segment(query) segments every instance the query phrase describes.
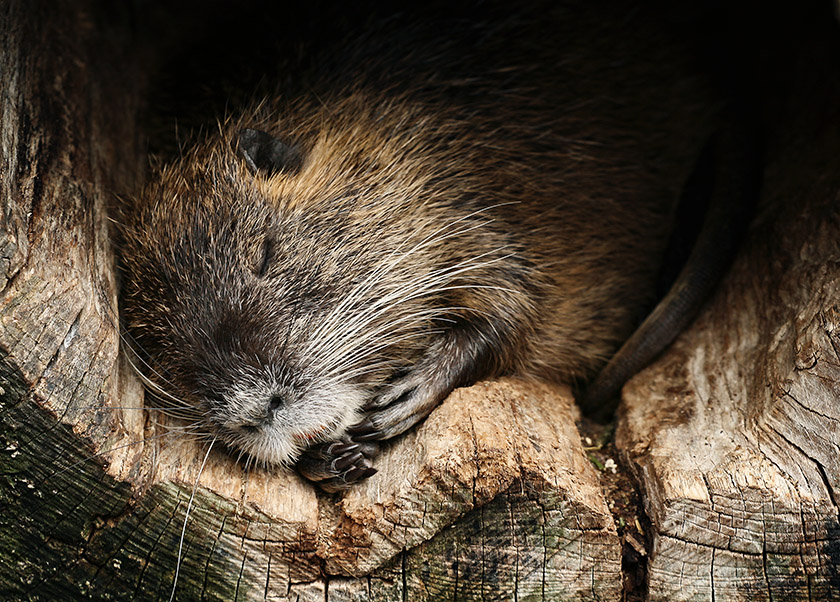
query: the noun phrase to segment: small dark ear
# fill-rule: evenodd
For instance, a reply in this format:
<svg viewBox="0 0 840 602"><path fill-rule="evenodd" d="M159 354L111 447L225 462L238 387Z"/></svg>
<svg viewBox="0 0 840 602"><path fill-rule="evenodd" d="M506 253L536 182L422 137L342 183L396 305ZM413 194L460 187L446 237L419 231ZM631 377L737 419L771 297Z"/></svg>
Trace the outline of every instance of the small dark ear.
<svg viewBox="0 0 840 602"><path fill-rule="evenodd" d="M264 131L249 129L240 130L235 143L237 154L244 159L249 169L254 173L262 172L270 175L282 171L294 173L299 170L303 159L300 151L297 147L288 145Z"/></svg>

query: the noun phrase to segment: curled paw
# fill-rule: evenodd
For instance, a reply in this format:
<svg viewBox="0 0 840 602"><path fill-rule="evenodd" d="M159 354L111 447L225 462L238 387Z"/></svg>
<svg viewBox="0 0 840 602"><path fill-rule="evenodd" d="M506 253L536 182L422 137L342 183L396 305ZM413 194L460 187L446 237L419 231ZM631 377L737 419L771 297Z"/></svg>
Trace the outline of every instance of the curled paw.
<svg viewBox="0 0 840 602"><path fill-rule="evenodd" d="M366 421L348 430L348 437L338 441L317 445L304 452L297 464L298 471L306 478L318 484L321 489L330 492L340 491L346 489L353 484L368 478L378 471L371 464L379 449L378 443L364 437L371 437L373 426ZM359 433L358 437L353 435L354 432Z"/></svg>

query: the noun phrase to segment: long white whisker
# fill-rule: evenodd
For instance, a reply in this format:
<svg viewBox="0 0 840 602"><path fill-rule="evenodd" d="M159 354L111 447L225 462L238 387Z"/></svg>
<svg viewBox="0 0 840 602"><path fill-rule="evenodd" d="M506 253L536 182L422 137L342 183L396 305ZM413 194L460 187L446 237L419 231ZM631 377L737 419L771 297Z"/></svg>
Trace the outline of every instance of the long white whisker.
<svg viewBox="0 0 840 602"><path fill-rule="evenodd" d="M392 365L399 363L392 360L380 362L372 365L360 365L367 358L375 355L385 349L394 345L416 338L426 337L431 333L423 331L424 332L416 332L394 339L393 337L385 336L381 337L362 353L357 355L349 355L345 361L329 368L324 375L325 378L331 378L341 374L343 380L348 380L365 373L374 371L383 365L388 364ZM348 370L349 366L359 366L354 370Z"/></svg>
<svg viewBox="0 0 840 602"><path fill-rule="evenodd" d="M132 360L131 355L144 365L149 371L151 373L167 385L171 385L171 382L158 371L148 362L143 359L139 353L135 350L135 346L139 349L143 349L129 333L125 333L120 329L118 333L120 340L125 344L125 348L131 352L124 355L135 372L140 373L139 370Z"/></svg>
<svg viewBox="0 0 840 602"><path fill-rule="evenodd" d="M159 385L143 373L132 360L130 357L126 356L127 360L145 387L155 394L159 398L163 401L172 402L177 407L189 408L191 406L165 390Z"/></svg>
<svg viewBox="0 0 840 602"><path fill-rule="evenodd" d="M186 528L190 512L198 484L200 478L210 454L214 443L216 442L215 436L210 443L200 468L193 487L186 511L179 544L175 575L173 582L172 591L170 597L170 602L174 600L175 593L181 565L183 545L184 541Z"/></svg>
<svg viewBox="0 0 840 602"><path fill-rule="evenodd" d="M365 370L361 363L367 358L389 347L415 338L426 337L444 332L442 328L405 330L400 336L394 336L395 322L383 322L376 330L366 333L366 337L362 339L349 341L350 344L336 351L334 356L346 358L342 362L336 365L323 367L325 377L333 377L339 374L348 379L358 376L357 372L365 373L372 370ZM429 321L427 317L419 318L419 314L430 314L439 322L453 321L439 316L433 316L436 312L451 313L461 311L483 316L490 317L488 313L476 308L454 306L439 308L406 316L405 321L415 320L407 325L420 327ZM354 353L359 347L364 347L364 351L360 353ZM354 371L349 371L347 367L359 365ZM450 288L474 288L469 286ZM496 289L500 287L479 287Z"/></svg>
<svg viewBox="0 0 840 602"><path fill-rule="evenodd" d="M392 312L395 306L425 296L430 296L448 291L462 289L477 289L482 288L514 291L500 287L494 287L487 285L475 285L469 284L461 285L439 286L435 288L435 285L467 272L484 267L504 258L495 258L488 261L477 263L469 263L493 252L487 252L475 258L438 271L438 275L430 278L429 275L416 278L406 286L410 290L410 286L416 282L423 285L415 288L412 292L401 295L394 294L388 295L378 300L364 312L356 316L343 327L332 333L329 341L322 342L318 354L311 359L313 364L328 365L333 361L333 357L345 347L338 342L345 341L365 332L371 323L381 316ZM433 308L433 312L440 313L446 310ZM389 325L396 325L400 321L391 321Z"/></svg>
<svg viewBox="0 0 840 602"><path fill-rule="evenodd" d="M180 437L184 437L188 434L178 430L169 430L159 434L115 446L90 455L46 476L39 481L34 483L35 487L31 488L31 491L38 491L41 485L51 479L58 477L95 458L118 450L145 443L161 438L176 435Z"/></svg>
<svg viewBox="0 0 840 602"><path fill-rule="evenodd" d="M394 291L378 299L362 312L357 313L352 321L346 321L344 325L330 333L330 337L322 337L327 340L315 341L319 344L317 350L311 349L311 362L322 363L325 355L331 353L330 342L345 339L365 330L369 324L382 315L391 312L396 305L425 296L432 296L438 292L482 285L468 285L441 287L442 283L470 271L488 266L511 256L510 254L494 258L490 260L476 263L476 260L501 251L506 247L501 247L448 267L416 277L403 284L402 290Z"/></svg>
<svg viewBox="0 0 840 602"><path fill-rule="evenodd" d="M323 332L327 332L332 328L334 320L339 320L344 311L349 307L378 280L381 274L391 271L402 261L424 247L473 230L493 221L489 220L441 237L437 237L438 234L463 221L489 210L512 203L501 203L477 210L458 219L448 223L429 234L412 248L405 252L392 262L387 261L400 250L402 244L393 250L379 266L346 297L332 311L313 335L311 340L316 341L320 339Z"/></svg>

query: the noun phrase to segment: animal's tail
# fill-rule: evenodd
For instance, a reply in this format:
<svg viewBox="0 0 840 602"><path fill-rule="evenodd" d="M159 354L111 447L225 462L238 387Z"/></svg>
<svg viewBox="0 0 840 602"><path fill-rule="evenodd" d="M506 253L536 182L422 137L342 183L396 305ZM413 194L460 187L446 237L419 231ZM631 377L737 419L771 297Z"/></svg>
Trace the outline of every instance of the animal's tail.
<svg viewBox="0 0 840 602"><path fill-rule="evenodd" d="M762 171L760 136L755 118L740 107L728 109L726 123L706 145L686 186L682 203L696 199L698 193L706 193L708 206L702 228L689 257L667 294L586 389L579 401L584 413L596 420L607 421L617 408L621 388L628 379L655 359L693 320L730 263L748 223L759 195Z"/></svg>

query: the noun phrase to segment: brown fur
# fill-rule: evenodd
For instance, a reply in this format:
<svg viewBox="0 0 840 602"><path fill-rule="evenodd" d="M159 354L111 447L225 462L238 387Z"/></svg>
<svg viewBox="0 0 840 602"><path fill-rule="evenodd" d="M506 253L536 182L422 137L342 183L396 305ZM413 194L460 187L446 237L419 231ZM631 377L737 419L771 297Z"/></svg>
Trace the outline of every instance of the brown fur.
<svg viewBox="0 0 840 602"><path fill-rule="evenodd" d="M125 325L141 351L150 385L179 400L224 441L268 462L292 461L311 442L336 440L369 409L382 439L403 432L456 386L510 372L573 383L591 377L629 334L652 304L654 281L670 227L673 205L708 128L711 103L699 82L687 76L678 46L634 21L600 14L572 19L559 8L556 14L507 18L499 24L462 24L463 33L423 43L429 32L388 33L378 30L340 50L337 67L301 73L301 93L282 92L237 111L175 163L163 167L121 216ZM244 128L263 130L298 148L304 160L298 169L251 173L235 151L237 134ZM281 398L286 430L265 427L267 398ZM257 383L254 398L230 392L242 383ZM407 35L411 54L391 49ZM268 441L274 437L294 440L284 448Z"/></svg>

